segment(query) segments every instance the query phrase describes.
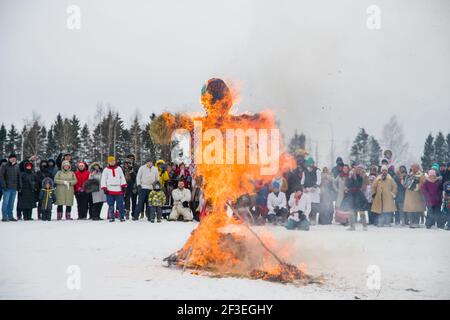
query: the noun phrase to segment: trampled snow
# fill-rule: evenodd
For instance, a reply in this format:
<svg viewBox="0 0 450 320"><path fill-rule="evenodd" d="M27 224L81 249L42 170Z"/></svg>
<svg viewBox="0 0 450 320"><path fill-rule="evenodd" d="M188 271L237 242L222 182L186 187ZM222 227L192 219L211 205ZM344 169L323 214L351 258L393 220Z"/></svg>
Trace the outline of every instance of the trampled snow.
<svg viewBox="0 0 450 320"><path fill-rule="evenodd" d="M310 231L289 231L280 226L255 227L255 230L270 229L278 240L291 242L295 249L291 263L305 263L310 274L324 277L324 283L300 286L239 278L214 278L166 267L163 258L180 249L197 223L191 222L164 222L151 224L145 220L110 223L106 221L75 221L37 221L0 223L0 299L356 299L421 299L450 299L450 255L448 248L450 241L450 232L436 229L383 228L369 227L369 231L362 231L360 224L355 232L349 232L341 225L312 226ZM69 266L76 266L80 272L80 288L70 290L67 283L73 274L67 273ZM380 288L376 287L376 272L380 270Z"/></svg>

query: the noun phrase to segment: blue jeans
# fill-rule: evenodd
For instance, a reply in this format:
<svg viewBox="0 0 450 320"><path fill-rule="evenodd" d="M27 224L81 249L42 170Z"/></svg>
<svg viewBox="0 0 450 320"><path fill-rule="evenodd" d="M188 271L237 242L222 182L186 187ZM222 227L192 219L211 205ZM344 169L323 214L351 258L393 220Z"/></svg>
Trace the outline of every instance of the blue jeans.
<svg viewBox="0 0 450 320"><path fill-rule="evenodd" d="M113 219L114 217L115 207L114 205L116 204L118 210L120 215L120 219L124 219L125 215L124 200L124 195L112 195L108 194L106 195L107 199L108 209L109 216Z"/></svg>
<svg viewBox="0 0 450 320"><path fill-rule="evenodd" d="M2 219L13 219L13 209L17 191L14 189L4 189L3 192L2 216Z"/></svg>
<svg viewBox="0 0 450 320"><path fill-rule="evenodd" d="M144 211L144 209L148 203L148 200L149 194L151 190L149 189L141 189L139 192L138 196L138 200L137 204L133 213L133 217L137 219L138 217L139 219L139 214ZM149 218L149 212L150 211L146 210L147 218Z"/></svg>

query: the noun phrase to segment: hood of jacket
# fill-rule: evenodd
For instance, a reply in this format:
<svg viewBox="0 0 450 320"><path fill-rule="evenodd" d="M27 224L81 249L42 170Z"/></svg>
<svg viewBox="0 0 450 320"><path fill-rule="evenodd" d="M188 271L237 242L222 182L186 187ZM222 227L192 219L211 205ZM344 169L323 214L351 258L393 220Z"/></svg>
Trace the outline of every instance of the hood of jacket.
<svg viewBox="0 0 450 320"><path fill-rule="evenodd" d="M44 189L47 182L51 183L50 184L50 188L54 188L54 184L53 179L52 179L48 177L44 178L42 181L42 185L40 186Z"/></svg>

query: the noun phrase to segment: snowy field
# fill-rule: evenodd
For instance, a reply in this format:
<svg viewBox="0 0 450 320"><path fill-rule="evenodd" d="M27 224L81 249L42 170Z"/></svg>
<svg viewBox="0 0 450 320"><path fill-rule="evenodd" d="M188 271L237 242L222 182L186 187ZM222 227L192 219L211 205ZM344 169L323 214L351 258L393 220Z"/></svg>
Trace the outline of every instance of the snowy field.
<svg viewBox="0 0 450 320"><path fill-rule="evenodd" d="M257 280L230 278L212 278L165 267L162 259L182 246L197 223L167 222L151 224L146 221L133 222L79 221L69 221L0 223L0 299L359 299L450 299L450 232L436 229L382 228L371 227L364 233L359 224L356 232L350 232L340 225L315 226L308 232L286 230L282 227L269 227L278 240L292 242L296 250L291 262L306 264L310 274L324 277L324 283L299 287ZM78 266L80 271L80 290L69 290L67 286L68 266ZM367 288L368 268L372 265L379 266L381 285L380 290Z"/></svg>

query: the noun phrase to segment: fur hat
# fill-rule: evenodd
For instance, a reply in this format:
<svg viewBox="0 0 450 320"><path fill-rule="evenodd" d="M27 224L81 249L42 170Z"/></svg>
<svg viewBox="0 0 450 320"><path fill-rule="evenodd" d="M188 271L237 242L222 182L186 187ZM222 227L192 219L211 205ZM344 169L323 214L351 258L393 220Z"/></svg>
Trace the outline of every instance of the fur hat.
<svg viewBox="0 0 450 320"><path fill-rule="evenodd" d="M388 171L388 167L385 165L384 164L381 168L381 171Z"/></svg>

